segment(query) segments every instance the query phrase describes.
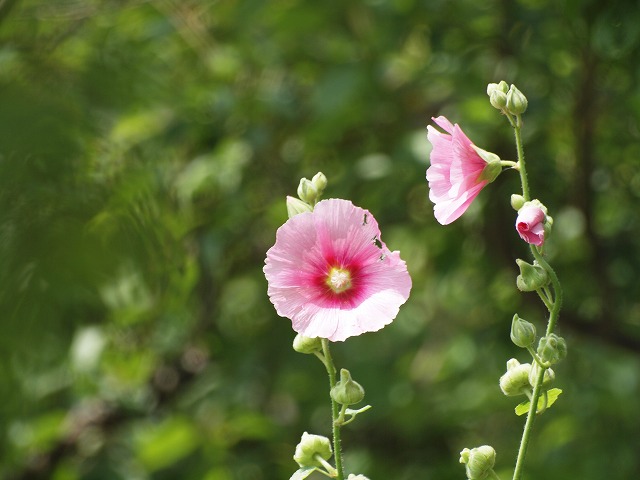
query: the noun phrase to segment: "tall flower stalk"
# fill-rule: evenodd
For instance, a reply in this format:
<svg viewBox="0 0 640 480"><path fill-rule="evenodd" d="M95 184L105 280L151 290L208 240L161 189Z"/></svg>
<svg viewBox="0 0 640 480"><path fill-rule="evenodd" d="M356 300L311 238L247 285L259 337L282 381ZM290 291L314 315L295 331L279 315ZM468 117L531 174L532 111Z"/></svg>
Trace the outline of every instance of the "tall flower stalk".
<svg viewBox="0 0 640 480"><path fill-rule="evenodd" d="M554 403L562 391L556 388L549 388L556 376L551 367L566 357L566 342L554 333L562 304L563 293L557 275L544 256L544 245L551 232L553 221L542 202L531 198L522 139L523 115L528 105L526 97L513 85L509 86L503 81L497 84L489 84L487 91L491 104L505 116L514 131L517 158L515 162L502 160L496 155L473 145L460 128L441 116L433 120L450 134L439 134L431 126L428 130L428 138L432 142L431 165L427 171L431 199L435 204L434 210L436 218L441 224L447 224L461 216L485 185L496 178L506 167L519 172L522 193L512 195L511 204L518 213L515 225L517 233L530 247L532 263L517 259L520 271L515 284L522 292L536 292L548 311L546 330L535 349L536 326L514 314L510 335L514 344L528 351L532 362L521 364L516 358L507 361L507 371L500 379L500 389L508 396L526 396L527 400L516 407L516 414L527 414L520 443L512 480L520 480L535 419ZM461 453L460 462L464 464L469 480L499 478L494 470L495 452L492 447L485 445L470 450L465 448Z"/></svg>

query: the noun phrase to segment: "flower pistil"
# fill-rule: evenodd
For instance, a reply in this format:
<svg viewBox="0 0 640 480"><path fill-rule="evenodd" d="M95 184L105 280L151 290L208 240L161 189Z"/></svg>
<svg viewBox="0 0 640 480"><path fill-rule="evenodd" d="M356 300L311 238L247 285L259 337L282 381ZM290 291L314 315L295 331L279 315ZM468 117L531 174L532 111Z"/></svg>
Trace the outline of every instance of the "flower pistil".
<svg viewBox="0 0 640 480"><path fill-rule="evenodd" d="M342 293L348 290L352 287L351 274L349 270L342 268L336 267L332 267L329 271L327 276L326 283L329 287L335 293Z"/></svg>

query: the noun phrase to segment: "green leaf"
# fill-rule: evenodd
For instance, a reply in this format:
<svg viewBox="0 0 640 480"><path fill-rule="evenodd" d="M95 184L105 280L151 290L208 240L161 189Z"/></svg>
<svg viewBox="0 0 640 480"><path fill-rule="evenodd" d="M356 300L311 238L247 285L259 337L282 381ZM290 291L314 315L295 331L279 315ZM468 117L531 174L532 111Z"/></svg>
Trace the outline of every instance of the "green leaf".
<svg viewBox="0 0 640 480"><path fill-rule="evenodd" d="M305 479L312 473L318 469L317 467L313 467L309 466L311 467L305 467L301 468L295 472L294 473L291 477L290 480L301 480Z"/></svg>
<svg viewBox="0 0 640 480"><path fill-rule="evenodd" d="M546 409L553 405L562 392L562 390L558 388L554 388L547 391L547 402ZM515 413L519 416L526 414L529 410L530 406L530 402L529 401L519 404L515 409ZM544 405L544 394L542 394L538 400L537 413L539 413Z"/></svg>

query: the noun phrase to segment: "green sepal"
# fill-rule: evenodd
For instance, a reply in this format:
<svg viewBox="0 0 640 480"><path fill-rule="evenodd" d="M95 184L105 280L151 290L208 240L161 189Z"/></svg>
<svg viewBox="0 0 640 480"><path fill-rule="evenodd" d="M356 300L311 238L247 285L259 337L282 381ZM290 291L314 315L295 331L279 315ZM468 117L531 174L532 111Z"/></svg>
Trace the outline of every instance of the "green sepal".
<svg viewBox="0 0 640 480"><path fill-rule="evenodd" d="M562 390L558 388L554 388L547 391L547 400L546 409L553 405L562 392ZM529 411L530 405L530 401L526 401L518 405L515 409L516 415L520 416L525 414ZM537 413L540 413L541 409L544 405L544 400L543 393L538 400Z"/></svg>
<svg viewBox="0 0 640 480"><path fill-rule="evenodd" d="M310 467L305 467L301 468L295 472L294 473L290 478L290 480L302 480L306 479L309 475L315 471L321 470L317 467L308 466Z"/></svg>

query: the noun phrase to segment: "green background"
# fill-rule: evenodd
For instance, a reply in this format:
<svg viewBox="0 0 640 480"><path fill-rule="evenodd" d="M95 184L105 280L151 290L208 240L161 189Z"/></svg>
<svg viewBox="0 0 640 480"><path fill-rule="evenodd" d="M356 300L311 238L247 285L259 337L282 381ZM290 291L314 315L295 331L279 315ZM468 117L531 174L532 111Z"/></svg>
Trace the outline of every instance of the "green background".
<svg viewBox="0 0 640 480"><path fill-rule="evenodd" d="M488 443L497 448L497 473L510 479L524 419L512 413L519 400L502 396L497 384L509 357L528 358L508 340L514 312L543 328L544 313L535 295L516 291L516 257L528 258L528 247L517 237L509 196L520 188L516 173L507 171L483 191L462 219L444 228L434 220L425 179L429 149L425 131L431 116L444 115L461 125L474 143L509 160L516 155L510 126L488 102L486 85L503 79L518 86L530 100L523 130L532 194L546 204L556 223L546 251L566 290L558 332L568 340L569 357L555 369L563 396L536 422L524 479L628 480L640 473L640 295L640 218L640 6L637 1L559 0L374 0L348 1L258 0L57 0L3 0L0 9L0 477L10 479L125 479L286 480L296 468L291 456L303 431L329 435L327 376L316 358L293 352L290 320L278 317L268 299L262 265L278 226L286 220L285 195L294 195L299 179L323 171L330 180L325 196L350 199L376 216L389 249L400 250L413 278L413 293L394 322L383 330L337 343L332 350L338 367L347 367L365 388L372 409L343 431L347 469L378 480L459 479L465 474L457 459L460 449Z"/></svg>

